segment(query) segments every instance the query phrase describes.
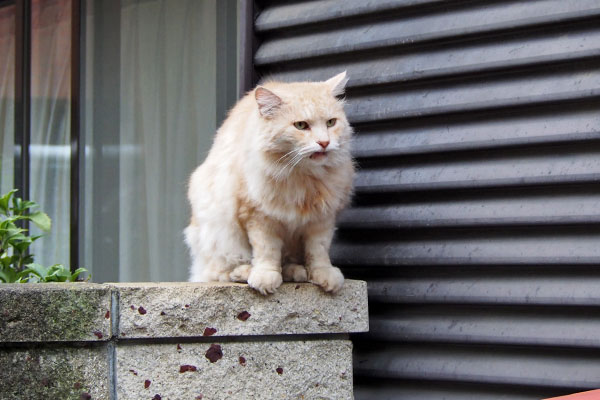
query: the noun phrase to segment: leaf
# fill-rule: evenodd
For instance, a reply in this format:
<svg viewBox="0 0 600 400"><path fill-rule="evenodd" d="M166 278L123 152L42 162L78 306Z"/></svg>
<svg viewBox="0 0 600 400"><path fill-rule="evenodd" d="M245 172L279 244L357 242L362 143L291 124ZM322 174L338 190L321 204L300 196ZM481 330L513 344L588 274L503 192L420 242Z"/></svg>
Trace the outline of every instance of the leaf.
<svg viewBox="0 0 600 400"><path fill-rule="evenodd" d="M25 229L20 228L15 226L16 225L10 225L6 230L7 235L8 233L8 238L21 233L26 231L25 230Z"/></svg>
<svg viewBox="0 0 600 400"><path fill-rule="evenodd" d="M32 243L32 241L30 237L25 237L21 242L12 244L15 249L17 250L17 252L21 254L24 253L27 249Z"/></svg>
<svg viewBox="0 0 600 400"><path fill-rule="evenodd" d="M31 208L36 208L40 206L35 202L33 201L23 201L21 204L21 209L23 210Z"/></svg>
<svg viewBox="0 0 600 400"><path fill-rule="evenodd" d="M10 280L10 279L7 274L3 271L0 271L0 281L4 283L13 283Z"/></svg>
<svg viewBox="0 0 600 400"><path fill-rule="evenodd" d="M50 231L51 227L51 220L49 216L45 213L41 211L36 212L29 215L29 219L39 228L43 231L47 232Z"/></svg>
<svg viewBox="0 0 600 400"><path fill-rule="evenodd" d="M16 233L4 239L9 243L9 245L14 247L14 246L23 241L28 239L28 237L21 233Z"/></svg>
<svg viewBox="0 0 600 400"><path fill-rule="evenodd" d="M10 217L0 223L0 229L3 230L13 229L17 228L16 224L14 223L19 219L24 219L21 217Z"/></svg>
<svg viewBox="0 0 600 400"><path fill-rule="evenodd" d="M18 280L19 276L18 275L14 269L10 267L1 267L0 270L0 279L1 279L6 283L12 283Z"/></svg>
<svg viewBox="0 0 600 400"><path fill-rule="evenodd" d="M67 269L64 265L60 264L54 264L48 268L48 273L51 274L57 274L63 276L69 276L71 275L70 270Z"/></svg>
<svg viewBox="0 0 600 400"><path fill-rule="evenodd" d="M41 278L43 278L47 276L48 272L48 270L43 266L39 264L35 263L31 263L26 265L28 267L21 273L31 273Z"/></svg>
<svg viewBox="0 0 600 400"><path fill-rule="evenodd" d="M21 264L22 265L27 265L31 263L33 263L34 257L34 255L33 254L29 254L23 258Z"/></svg>
<svg viewBox="0 0 600 400"><path fill-rule="evenodd" d="M9 268L13 260L13 257L12 257L5 255L6 253L0 258L0 262L1 262L3 267L5 268Z"/></svg>
<svg viewBox="0 0 600 400"><path fill-rule="evenodd" d="M14 193L18 191L18 189L13 189L6 194L1 197L0 198L0 210L3 214L8 216L9 211L8 207L10 199Z"/></svg>
<svg viewBox="0 0 600 400"><path fill-rule="evenodd" d="M15 282L18 278L17 275L12 268L8 268L0 270L0 280L4 282L5 283L11 283Z"/></svg>
<svg viewBox="0 0 600 400"><path fill-rule="evenodd" d="M54 264L48 268L47 273L47 277L46 275L45 281L59 282L64 282L68 280L71 276L70 270L65 267L64 265L60 264Z"/></svg>
<svg viewBox="0 0 600 400"><path fill-rule="evenodd" d="M18 280L15 282L20 283L37 283L41 281L39 277L36 275L30 273L26 274L20 273L19 276L20 276Z"/></svg>
<svg viewBox="0 0 600 400"><path fill-rule="evenodd" d="M79 268L73 272L69 279L70 282L75 282L80 274L88 271L84 268Z"/></svg>
<svg viewBox="0 0 600 400"><path fill-rule="evenodd" d="M16 214L21 215L23 210L22 209L22 199L18 197L13 197L12 200L13 206L13 210Z"/></svg>

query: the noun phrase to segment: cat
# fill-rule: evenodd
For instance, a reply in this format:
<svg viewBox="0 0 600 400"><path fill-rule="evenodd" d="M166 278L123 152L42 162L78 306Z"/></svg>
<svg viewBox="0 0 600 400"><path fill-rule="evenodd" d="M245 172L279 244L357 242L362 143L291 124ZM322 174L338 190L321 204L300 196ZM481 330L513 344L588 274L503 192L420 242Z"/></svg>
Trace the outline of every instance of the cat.
<svg viewBox="0 0 600 400"><path fill-rule="evenodd" d="M188 195L192 211L191 221L184 234L192 259L190 282L229 281L245 282L263 295L273 293L284 281L311 282L332 293L338 292L343 286L344 278L340 270L331 264L329 250L334 231L336 214L349 203L355 170L350 151L352 129L343 110L343 100L337 98L344 94L347 78L345 71L323 82L265 83L248 92L234 107L218 131L206 160L191 174Z"/></svg>

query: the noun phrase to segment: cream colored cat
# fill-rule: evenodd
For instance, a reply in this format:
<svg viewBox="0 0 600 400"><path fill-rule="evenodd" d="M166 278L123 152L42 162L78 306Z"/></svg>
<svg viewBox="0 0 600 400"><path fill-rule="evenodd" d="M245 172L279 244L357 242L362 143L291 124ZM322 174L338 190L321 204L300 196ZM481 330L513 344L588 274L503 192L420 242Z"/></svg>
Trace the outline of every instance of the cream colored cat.
<svg viewBox="0 0 600 400"><path fill-rule="evenodd" d="M218 131L207 159L193 173L190 179L188 195L192 210L191 224L185 229L185 238L192 256L190 281L245 281L262 294L273 293L284 281L313 282L329 292L337 292L345 281L340 270L332 265L328 254L333 234L336 215L350 200L354 168L349 148L352 131L343 110L343 102L335 98L343 93L347 80L345 72L323 82L267 83L254 89L238 102Z"/></svg>

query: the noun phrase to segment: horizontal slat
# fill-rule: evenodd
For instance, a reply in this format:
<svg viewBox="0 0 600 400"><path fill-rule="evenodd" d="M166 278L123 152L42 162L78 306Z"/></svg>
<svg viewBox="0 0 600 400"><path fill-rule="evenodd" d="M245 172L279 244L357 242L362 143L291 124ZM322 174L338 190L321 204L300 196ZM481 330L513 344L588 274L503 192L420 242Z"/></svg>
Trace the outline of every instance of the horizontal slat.
<svg viewBox="0 0 600 400"><path fill-rule="evenodd" d="M267 75L269 79L285 81L324 80L346 69L349 79L347 87L352 88L356 87L405 82L417 80L447 77L519 68L545 67L553 63L567 62L576 63L589 58L597 58L600 53L600 29L596 26L590 29L575 24L569 31L562 30L554 32L534 32L525 38L522 34L509 37L495 37L488 40L480 40L464 43L450 43L398 54L378 54L367 57L357 57L331 61L326 64L320 62L315 65L291 63L271 68Z"/></svg>
<svg viewBox="0 0 600 400"><path fill-rule="evenodd" d="M355 185L356 192L360 194L375 193L425 191L454 190L501 188L506 188L538 186L549 186L577 184L585 184L594 185L600 183L600 174L574 174L570 175L542 176L536 176L521 178L490 179L480 180L462 180L442 182L435 182L413 183L404 184L400 183L390 183L376 184L369 182Z"/></svg>
<svg viewBox="0 0 600 400"><path fill-rule="evenodd" d="M511 385L520 385L544 387L570 388L575 390L594 389L600 387L600 365L598 361L599 353L589 349L535 349L503 347L497 348L490 347L435 345L430 343L421 345L413 344L357 347L355 354L355 374L364 377L370 377L451 381Z"/></svg>
<svg viewBox="0 0 600 400"><path fill-rule="evenodd" d="M483 268L479 272L470 274L458 272L431 275L424 273L404 278L370 279L368 285L370 302L396 304L461 304L484 305L525 305L548 306L600 306L600 275L598 271L596 273L568 272L572 268L565 267L562 273L548 273L548 267L540 265L535 269L523 270L501 273L492 273Z"/></svg>
<svg viewBox="0 0 600 400"><path fill-rule="evenodd" d="M354 395L356 400L413 400L418 399L437 400L537 400L569 394L573 391L553 388L530 388L521 386L474 384L468 384L453 382L437 382L433 383L426 381L410 381L394 379L380 379L368 378L363 380L355 376Z"/></svg>
<svg viewBox="0 0 600 400"><path fill-rule="evenodd" d="M516 150L500 152L482 152L465 157L442 157L419 160L405 160L394 165L363 165L356 176L355 187L358 192L442 189L452 188L479 187L534 184L548 184L588 180L595 181L600 175L600 146L564 146L560 148Z"/></svg>
<svg viewBox="0 0 600 400"><path fill-rule="evenodd" d="M441 12L383 21L360 23L334 30L311 32L290 36L280 36L265 40L258 49L255 55L255 64L258 66L320 56L332 56L337 54L410 44L435 40L444 40L466 36L479 36L499 31L514 30L543 25L574 21L583 18L587 19L600 15L600 8L596 0L563 1L559 0L543 0L532 2L523 2L519 1L476 5L471 8L458 7L455 11L450 7L444 8Z"/></svg>
<svg viewBox="0 0 600 400"><path fill-rule="evenodd" d="M600 234L578 231L560 234L557 230L541 235L524 230L520 232L473 232L469 233L443 232L422 237L418 237L413 233L410 238L391 232L387 235L388 241L377 242L367 241L370 235L359 235L364 238L351 241L341 238L337 240L331 251L334 262L340 265L374 265L389 266L412 265L534 265L538 264L557 265L580 264L600 264Z"/></svg>
<svg viewBox="0 0 600 400"><path fill-rule="evenodd" d="M468 119L464 117L452 120L448 118L436 120L420 121L410 124L395 123L377 128L372 126L358 129L352 144L354 156L362 158L370 157L436 153L453 151L535 146L600 140L600 116L597 111L597 107L583 107L578 104L573 106L553 107L524 114L506 113L502 115Z"/></svg>
<svg viewBox="0 0 600 400"><path fill-rule="evenodd" d="M565 70L557 71L538 72L534 74L521 74L514 76L492 78L482 78L454 83L438 84L412 88L398 88L394 90L356 94L349 96L346 108L350 121L354 123L362 123L387 119L428 116L437 114L459 112L463 113L478 110L519 106L600 97L600 72L596 66L588 70L569 71Z"/></svg>
<svg viewBox="0 0 600 400"><path fill-rule="evenodd" d="M600 225L600 187L597 194L583 193L555 193L545 192L545 196L540 194L528 198L525 193L517 193L510 197L499 194L497 198L478 196L452 200L441 197L434 200L423 196L422 200L403 204L355 207L344 210L338 218L338 227L347 229L410 228L467 227L556 225Z"/></svg>
<svg viewBox="0 0 600 400"><path fill-rule="evenodd" d="M403 118L426 117L455 113L472 113L482 111L495 111L502 110L507 108L553 106L558 103L579 102L597 102L600 97L600 89L594 88L588 90L545 94L530 96L521 96L484 100L479 102L475 101L466 103L453 103L437 105L428 105L420 108L410 109L403 109L392 102L386 105L389 99L379 99L375 98L372 104L356 99L351 100L351 109L349 113L349 121L354 124L367 123ZM457 97L461 93L454 93Z"/></svg>
<svg viewBox="0 0 600 400"><path fill-rule="evenodd" d="M357 0L345 0L341 2L337 0L315 0L284 4L276 4L265 9L259 16L255 22L255 28L257 32L262 33L272 30L287 28L294 28L299 26L327 21L329 22L345 18L359 16L367 14L398 11L412 8L418 6L448 3L448 0L377 0L373 1Z"/></svg>
<svg viewBox="0 0 600 400"><path fill-rule="evenodd" d="M381 142L377 142L377 138L382 136L367 138L360 136L354 140L355 149L353 151L354 158L383 157L443 153L459 151L480 151L524 147L587 143L594 144L600 140L600 131L595 132L590 132L559 134L553 134L545 136L522 137L518 137L503 139L495 139L485 140L485 135L478 135L479 141L475 140L440 144L427 144L419 146L415 145L404 147L383 147ZM394 135L396 142L402 142L403 137L399 135ZM509 133L516 133L512 131Z"/></svg>
<svg viewBox="0 0 600 400"><path fill-rule="evenodd" d="M479 228L505 226L513 227L520 226L528 227L532 226L581 225L600 225L600 214L596 215L569 215L547 216L535 216L492 218L469 218L459 219L457 218L416 220L398 218L395 214L395 210L389 214L393 214L390 219L386 219L386 215L377 214L372 218L368 218L369 212L363 213L359 210L354 209L349 211L342 217L338 226L344 228L393 229L424 228L445 228L449 227L458 228Z"/></svg>
<svg viewBox="0 0 600 400"><path fill-rule="evenodd" d="M408 341L421 342L425 341L470 344L491 344L537 346L558 346L591 347L600 349L600 320L592 317L599 310L581 309L529 308L481 308L450 306L407 306L398 308L393 312L371 315L369 339L373 340L396 341L405 343Z"/></svg>

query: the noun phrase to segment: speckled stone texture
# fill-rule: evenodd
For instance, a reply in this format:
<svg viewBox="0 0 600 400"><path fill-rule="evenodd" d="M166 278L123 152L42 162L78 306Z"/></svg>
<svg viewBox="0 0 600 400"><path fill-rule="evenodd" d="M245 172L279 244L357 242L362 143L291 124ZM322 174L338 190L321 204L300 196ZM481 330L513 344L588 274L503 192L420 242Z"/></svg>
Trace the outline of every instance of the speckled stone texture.
<svg viewBox="0 0 600 400"><path fill-rule="evenodd" d="M107 400L146 399L150 400L281 399L352 399L352 345L346 333L368 331L366 282L347 280L342 291L335 295L325 294L317 285L286 283L274 295L262 296L244 284L154 283L116 284L63 283L57 284L0 284L0 400L56 399L61 400Z"/></svg>
<svg viewBox="0 0 600 400"><path fill-rule="evenodd" d="M104 285L85 283L36 283L34 284L0 284L0 342L102 341L109 339L111 329L110 314L111 294L110 287Z"/></svg>
<svg viewBox="0 0 600 400"><path fill-rule="evenodd" d="M368 330L367 290L365 281L346 280L343 289L336 295L327 294L315 285L307 283L284 283L274 295L263 296L244 284L163 283L158 284L114 284L119 292L120 319L119 324L119 335L124 338L177 337L196 337L208 334L215 336L229 336L364 332Z"/></svg>
<svg viewBox="0 0 600 400"><path fill-rule="evenodd" d="M18 348L0 348L0 399L7 400L33 400L42 399L71 400L94 399L110 399L109 386L108 350L107 345L97 345L90 347L69 347L62 345L53 345L44 347Z"/></svg>
<svg viewBox="0 0 600 400"><path fill-rule="evenodd" d="M260 342L221 342L141 345L120 346L117 350L117 392L119 400L151 399L158 394L162 400L202 399L206 400L233 399L267 399L346 400L353 399L352 384L352 343L346 340L310 340L304 341ZM215 349L220 346L221 358Z"/></svg>

